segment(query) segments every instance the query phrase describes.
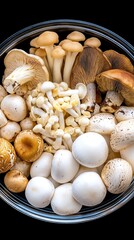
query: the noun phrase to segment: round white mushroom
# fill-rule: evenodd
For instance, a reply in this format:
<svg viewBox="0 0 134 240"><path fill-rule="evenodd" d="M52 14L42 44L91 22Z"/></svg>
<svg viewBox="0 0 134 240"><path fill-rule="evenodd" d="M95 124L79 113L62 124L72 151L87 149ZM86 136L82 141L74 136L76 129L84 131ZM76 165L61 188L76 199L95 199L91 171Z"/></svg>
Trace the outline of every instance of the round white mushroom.
<svg viewBox="0 0 134 240"><path fill-rule="evenodd" d="M107 162L106 163L103 168L101 172L101 177L103 181L107 188L107 189L110 193L117 194L124 192L129 186L132 180L133 176L132 172L132 168L130 164L125 160L121 158L114 158L116 159L112 159Z"/></svg>
<svg viewBox="0 0 134 240"><path fill-rule="evenodd" d="M14 121L8 121L7 124L0 129L0 136L6 139L11 142L14 141L14 140L17 135L21 130L21 128L19 124L20 123L18 123Z"/></svg>
<svg viewBox="0 0 134 240"><path fill-rule="evenodd" d="M133 175L134 173L134 144L131 144L131 145L125 148L120 151L121 158L122 158L128 161L131 165L133 170Z"/></svg>
<svg viewBox="0 0 134 240"><path fill-rule="evenodd" d="M28 202L33 206L38 208L42 208L47 207L50 203L55 190L54 186L52 182L46 178L40 176L36 176L36 177L30 179L26 187L25 192L25 196Z"/></svg>
<svg viewBox="0 0 134 240"><path fill-rule="evenodd" d="M71 181L77 172L79 168L79 164L74 158L71 151L69 150L64 149L61 149L57 150L53 157L51 171L51 175L53 179L60 183L65 183Z"/></svg>
<svg viewBox="0 0 134 240"><path fill-rule="evenodd" d="M72 184L70 183L64 183L56 188L53 196L51 201L51 205L52 209L56 214L61 215L69 215L74 214L79 212L82 207L82 204L78 203L74 198L72 195Z"/></svg>
<svg viewBox="0 0 134 240"><path fill-rule="evenodd" d="M107 159L108 155L108 151L109 151L107 143L104 137L98 133L94 132L89 132L85 133L76 138L72 146L72 153L75 159L82 165L91 168L97 167L103 164Z"/></svg>
<svg viewBox="0 0 134 240"><path fill-rule="evenodd" d="M104 199L106 195L107 191L105 186L99 174L95 172L86 172L82 173L76 178L72 184L72 193L74 198L81 204L85 206L94 206L101 203Z"/></svg>
<svg viewBox="0 0 134 240"><path fill-rule="evenodd" d="M48 152L43 152L39 158L34 162L32 164L30 170L30 175L32 178L36 176L48 177L50 175L51 169L51 165L53 157L53 154Z"/></svg>
<svg viewBox="0 0 134 240"><path fill-rule="evenodd" d="M13 121L18 122L22 120L26 117L27 113L27 106L25 101L24 98L15 94L8 94L8 95L4 97L1 103L1 108L4 113L8 119Z"/></svg>

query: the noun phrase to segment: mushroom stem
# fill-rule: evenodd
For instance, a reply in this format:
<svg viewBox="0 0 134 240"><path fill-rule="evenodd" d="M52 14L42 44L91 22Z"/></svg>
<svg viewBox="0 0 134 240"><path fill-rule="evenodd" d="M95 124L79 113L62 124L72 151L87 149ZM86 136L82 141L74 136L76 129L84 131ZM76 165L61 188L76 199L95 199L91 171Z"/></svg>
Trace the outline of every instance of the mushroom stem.
<svg viewBox="0 0 134 240"><path fill-rule="evenodd" d="M92 83L87 84L87 94L83 102L87 105L87 107L88 111L93 112L95 107L96 101L96 86L94 82Z"/></svg>
<svg viewBox="0 0 134 240"><path fill-rule="evenodd" d="M10 94L15 93L16 89L17 89L22 85L28 82L33 80L35 76L35 71L31 66L26 64L27 65L23 65L18 67L10 74L6 77L4 81L4 85L6 85L6 89Z"/></svg>
<svg viewBox="0 0 134 240"><path fill-rule="evenodd" d="M117 107L120 107L123 102L124 99L123 98L121 94L115 91L107 91L106 96L101 106L101 112L105 112L114 113L116 111Z"/></svg>

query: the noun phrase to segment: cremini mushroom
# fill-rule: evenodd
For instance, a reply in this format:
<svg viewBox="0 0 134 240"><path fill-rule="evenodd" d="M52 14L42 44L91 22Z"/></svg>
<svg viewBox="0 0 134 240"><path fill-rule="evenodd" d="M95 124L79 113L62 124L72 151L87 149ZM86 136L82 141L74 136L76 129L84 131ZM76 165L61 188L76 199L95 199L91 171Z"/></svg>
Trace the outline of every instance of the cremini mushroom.
<svg viewBox="0 0 134 240"><path fill-rule="evenodd" d="M18 122L22 120L26 117L28 112L27 110L27 106L25 101L23 97L16 94L8 94L8 95L4 97L1 103L1 109L4 113L7 118L12 121Z"/></svg>
<svg viewBox="0 0 134 240"><path fill-rule="evenodd" d="M65 215L65 216L74 214L78 213L81 209L82 208L82 204L81 204L76 200L74 198L72 194L72 184L70 183L65 183L57 187L56 188L54 194L51 201L51 205L53 212L59 215Z"/></svg>
<svg viewBox="0 0 134 240"><path fill-rule="evenodd" d="M48 81L49 79L49 74L43 60L39 57L32 54L30 54L21 49L11 49L7 54L4 59L5 68L4 75L2 81L3 85L7 92L12 94L16 93L20 95L24 95L27 91L33 89L40 82Z"/></svg>
<svg viewBox="0 0 134 240"><path fill-rule="evenodd" d="M107 160L108 154L108 146L106 141L104 137L98 133L94 132L87 132L77 137L73 143L72 148L72 154L78 163L84 166L93 168L101 165ZM97 148L97 152L96 150Z"/></svg>
<svg viewBox="0 0 134 240"><path fill-rule="evenodd" d="M4 179L4 183L7 189L12 192L15 193L19 193L24 191L28 183L28 178L20 171L16 169L14 169L9 171L5 174Z"/></svg>
<svg viewBox="0 0 134 240"><path fill-rule="evenodd" d="M96 81L99 88L101 92L105 93L110 90L111 91L116 91L120 93L124 99L125 104L131 106L133 106L134 104L134 74L131 73L127 71L120 69L109 69L111 70L104 71L96 76Z"/></svg>
<svg viewBox="0 0 134 240"><path fill-rule="evenodd" d="M103 167L101 173L101 177L103 181L107 188L107 189L110 193L117 194L124 192L129 186L132 181L133 178L132 169L131 165L125 160L121 158L114 158L116 159L112 159L107 162L106 163Z"/></svg>
<svg viewBox="0 0 134 240"><path fill-rule="evenodd" d="M0 129L0 136L4 138L10 142L13 142L14 140L17 135L21 130L20 124L14 121L8 121L6 125L1 128Z"/></svg>
<svg viewBox="0 0 134 240"><path fill-rule="evenodd" d="M66 149L60 149L55 152L52 162L51 171L51 175L53 179L60 183L66 183L70 181L75 175L77 172L79 168L79 164L75 159L73 156L71 151Z"/></svg>
<svg viewBox="0 0 134 240"><path fill-rule="evenodd" d="M66 51L65 62L64 61L63 75L63 81L67 83L70 88L71 81L70 83L70 78L73 65L75 61L76 57L78 54L79 53L83 51L83 45L81 43L74 41L67 41L69 42L65 42L62 44L62 48Z"/></svg>
<svg viewBox="0 0 134 240"><path fill-rule="evenodd" d="M20 158L21 159L28 162L33 162L38 159L41 155L44 149L44 142L41 136L35 133L31 130L23 130L17 135L14 141L14 144L15 150L17 154Z"/></svg>
<svg viewBox="0 0 134 240"><path fill-rule="evenodd" d="M106 196L107 190L99 174L95 172L89 171L91 172L86 172L82 173L77 177L75 179L72 184L72 193L74 198L81 204L85 206L94 206L101 203L104 200Z"/></svg>
<svg viewBox="0 0 134 240"><path fill-rule="evenodd" d="M55 188L54 187L53 183L48 179L44 177L40 176L36 176L36 177L31 178L28 183L25 190L25 196L27 201L33 206L37 208L43 208L48 206L51 202L51 200L53 196Z"/></svg>
<svg viewBox="0 0 134 240"><path fill-rule="evenodd" d="M108 49L110 50L105 50L103 53L108 59L110 62L112 66L112 69L122 69L132 73L134 73L134 67L132 63L128 57L127 56L112 49Z"/></svg>
<svg viewBox="0 0 134 240"><path fill-rule="evenodd" d="M96 48L88 47L90 46L85 46L82 51L78 54L75 60L75 62L72 69L70 79L70 84L71 88L75 88L76 84L80 82L84 83L86 85L90 83L90 82L94 82L95 80L96 75L102 72L111 68L111 64L110 63L106 58L103 53Z"/></svg>
<svg viewBox="0 0 134 240"><path fill-rule="evenodd" d="M59 42L59 38L58 34L54 31L45 31L39 35L36 41L37 45L41 48L45 49L47 56L48 63L51 71L52 71L53 67L53 58L51 54L55 44L57 44Z"/></svg>
<svg viewBox="0 0 134 240"><path fill-rule="evenodd" d="M3 138L0 138L0 173L4 173L6 172L15 164L16 160L16 153L13 145L7 140Z"/></svg>
<svg viewBox="0 0 134 240"><path fill-rule="evenodd" d="M122 121L118 123L117 123L114 130L112 131L110 139L110 144L113 151L118 152L125 148L134 143L134 119L129 119L127 120Z"/></svg>

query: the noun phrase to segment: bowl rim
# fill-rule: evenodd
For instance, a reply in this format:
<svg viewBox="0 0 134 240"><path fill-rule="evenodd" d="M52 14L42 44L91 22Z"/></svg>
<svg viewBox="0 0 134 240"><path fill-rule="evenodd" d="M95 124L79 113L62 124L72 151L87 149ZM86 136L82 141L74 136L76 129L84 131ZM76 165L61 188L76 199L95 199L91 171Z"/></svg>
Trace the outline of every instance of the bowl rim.
<svg viewBox="0 0 134 240"><path fill-rule="evenodd" d="M30 38L31 34L36 35L40 32L50 29L74 29L74 28L78 30L82 28L83 31L89 31L93 34L99 34L100 37L110 41L127 53L133 61L134 59L134 47L127 41L119 35L109 29L92 22L85 21L73 19L55 19L53 20L44 21L30 25L19 30L10 36L0 44L0 57L7 52L17 44L24 40L26 38ZM47 213L44 215L42 215L39 209L36 209L29 205L23 206L23 201L19 202L17 198L11 193L0 183L0 198L13 208L18 211L30 217L43 221L54 223L67 223L65 224L80 223L90 221L100 218L109 214L113 212L118 209L124 205L134 197L134 180L130 186L128 190L115 198L112 202L113 206L109 206L109 203L104 204L102 209L99 212L99 207L96 207L98 210L88 214L83 215L78 213L78 217L73 215L74 216L62 216L56 215L52 213L51 216ZM40 215L37 214L40 212Z"/></svg>

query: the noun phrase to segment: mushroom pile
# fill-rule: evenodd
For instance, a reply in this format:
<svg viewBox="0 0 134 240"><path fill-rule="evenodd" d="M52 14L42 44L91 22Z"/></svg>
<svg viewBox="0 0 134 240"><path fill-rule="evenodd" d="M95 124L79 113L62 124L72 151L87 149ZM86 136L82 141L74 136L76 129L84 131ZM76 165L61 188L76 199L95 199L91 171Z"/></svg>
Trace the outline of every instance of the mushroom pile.
<svg viewBox="0 0 134 240"><path fill-rule="evenodd" d="M65 39L60 39L60 35L52 31L45 31L38 36L32 39L29 44L29 53L22 49L13 49L8 52L4 59L4 63L5 67L2 80L0 87L0 174L3 175L4 183L8 190L14 193L19 193L24 192L27 202L35 208L44 208L50 205L54 213L60 215L72 215L78 213L83 206L91 207L101 204L106 197L108 192L116 195L126 191L129 187L133 180L134 174L134 78L134 66L128 57L123 54L111 49L101 50L101 43L100 39L93 37L86 38L83 32L73 31L68 34Z"/></svg>

